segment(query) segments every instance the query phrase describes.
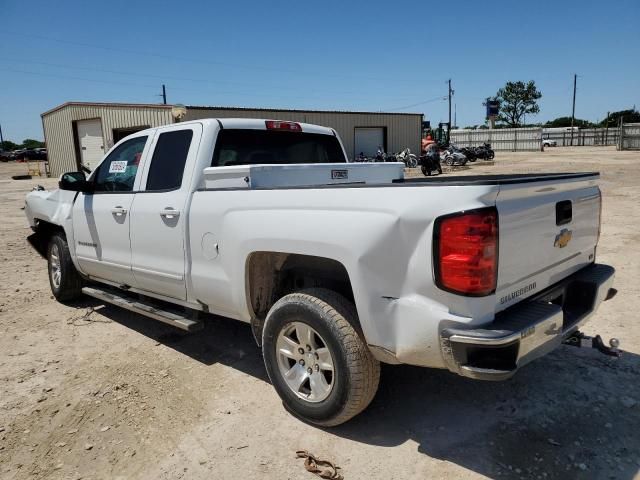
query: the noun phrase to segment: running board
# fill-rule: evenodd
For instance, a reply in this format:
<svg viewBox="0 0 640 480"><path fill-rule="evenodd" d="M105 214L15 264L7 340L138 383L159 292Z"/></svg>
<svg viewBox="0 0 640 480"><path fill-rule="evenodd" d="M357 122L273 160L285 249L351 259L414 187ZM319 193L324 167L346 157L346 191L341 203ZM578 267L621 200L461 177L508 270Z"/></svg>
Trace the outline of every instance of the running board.
<svg viewBox="0 0 640 480"><path fill-rule="evenodd" d="M203 322L199 320L194 320L178 313L164 309L157 304L147 301L132 298L125 294L120 294L116 291L92 287L83 287L82 293L103 301L160 321L189 332L197 331L203 328Z"/></svg>

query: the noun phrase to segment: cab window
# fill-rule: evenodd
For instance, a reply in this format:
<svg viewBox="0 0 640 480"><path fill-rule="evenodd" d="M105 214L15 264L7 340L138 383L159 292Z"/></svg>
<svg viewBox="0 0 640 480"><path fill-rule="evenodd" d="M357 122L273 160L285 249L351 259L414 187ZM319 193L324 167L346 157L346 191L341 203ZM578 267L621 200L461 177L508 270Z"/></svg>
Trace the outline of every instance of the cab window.
<svg viewBox="0 0 640 480"><path fill-rule="evenodd" d="M148 137L146 136L140 136L129 140L121 144L112 152L107 157L98 168L93 178L94 187L94 191L98 192L102 191L119 192L132 192L141 157Z"/></svg>

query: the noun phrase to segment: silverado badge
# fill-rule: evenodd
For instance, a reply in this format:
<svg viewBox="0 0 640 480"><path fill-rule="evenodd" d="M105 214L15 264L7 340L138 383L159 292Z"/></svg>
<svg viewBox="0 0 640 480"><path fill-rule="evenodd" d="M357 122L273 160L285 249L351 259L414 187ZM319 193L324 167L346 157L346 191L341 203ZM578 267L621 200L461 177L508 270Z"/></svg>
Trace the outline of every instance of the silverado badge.
<svg viewBox="0 0 640 480"><path fill-rule="evenodd" d="M556 235L554 243L554 247L561 248L562 248L566 247L571 240L572 238L572 231L567 229L562 229L559 234Z"/></svg>

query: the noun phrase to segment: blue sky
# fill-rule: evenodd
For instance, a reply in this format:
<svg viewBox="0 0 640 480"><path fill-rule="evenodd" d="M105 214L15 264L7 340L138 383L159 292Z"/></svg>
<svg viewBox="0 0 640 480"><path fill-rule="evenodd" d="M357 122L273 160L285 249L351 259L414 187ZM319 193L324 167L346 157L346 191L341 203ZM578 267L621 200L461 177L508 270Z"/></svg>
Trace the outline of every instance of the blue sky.
<svg viewBox="0 0 640 480"><path fill-rule="evenodd" d="M169 103L204 105L416 112L424 112L433 123L447 118L446 80L452 77L458 126L478 124L484 121L483 99L493 94L508 80L535 80L543 95L540 115L528 120L546 120L570 114L573 74L579 74L576 117L600 121L607 112L640 106L640 1L576 1L442 2L418 1L291 1L232 2L148 1L0 1L0 119L5 139L43 138L40 113L65 101L100 101L158 103L161 84L166 83Z"/></svg>

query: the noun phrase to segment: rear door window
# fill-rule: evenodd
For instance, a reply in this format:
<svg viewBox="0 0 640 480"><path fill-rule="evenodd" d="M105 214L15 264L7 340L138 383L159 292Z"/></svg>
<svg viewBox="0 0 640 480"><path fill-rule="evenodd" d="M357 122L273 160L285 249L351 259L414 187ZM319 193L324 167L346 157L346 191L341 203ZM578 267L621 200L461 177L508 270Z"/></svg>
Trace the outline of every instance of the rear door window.
<svg viewBox="0 0 640 480"><path fill-rule="evenodd" d="M186 129L161 133L156 143L147 178L146 189L148 191L170 190L177 189L181 187L186 162L194 132L190 129Z"/></svg>
<svg viewBox="0 0 640 480"><path fill-rule="evenodd" d="M339 142L335 136L329 135L299 132L240 129L224 129L219 132L215 151L211 166L222 166L268 164L330 163L345 163L346 160Z"/></svg>

